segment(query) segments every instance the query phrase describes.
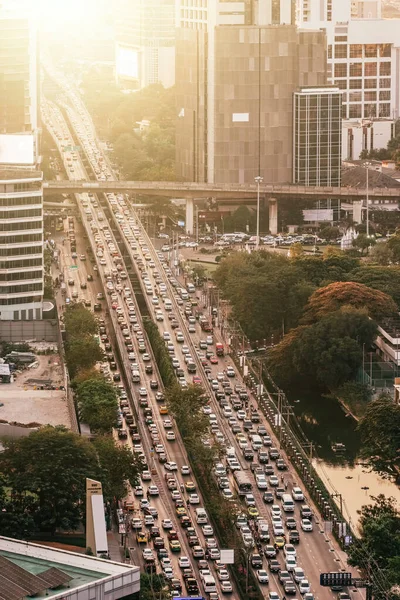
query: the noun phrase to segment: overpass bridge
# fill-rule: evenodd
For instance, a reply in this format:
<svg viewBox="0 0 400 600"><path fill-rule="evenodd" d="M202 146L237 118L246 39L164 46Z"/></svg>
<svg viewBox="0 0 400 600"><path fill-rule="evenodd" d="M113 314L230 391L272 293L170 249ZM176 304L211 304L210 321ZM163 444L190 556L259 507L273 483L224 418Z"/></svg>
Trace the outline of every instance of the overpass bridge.
<svg viewBox="0 0 400 600"><path fill-rule="evenodd" d="M58 193L80 193L121 192L170 197L177 197L186 199L186 229L193 234L194 222L194 204L196 200L203 200L209 198L214 198L221 202L231 202L235 200L255 200L257 196L257 184L221 184L181 182L121 181L123 180L90 182L86 180L73 180L69 181L51 181L42 183L44 195ZM331 199L340 199L346 202L358 202L360 207L366 197L366 189L351 187L313 187L293 185L282 185L260 184L260 195L269 203L270 233L277 233L278 219L278 200L285 198L314 200ZM400 188L369 188L369 199L389 199L400 201Z"/></svg>

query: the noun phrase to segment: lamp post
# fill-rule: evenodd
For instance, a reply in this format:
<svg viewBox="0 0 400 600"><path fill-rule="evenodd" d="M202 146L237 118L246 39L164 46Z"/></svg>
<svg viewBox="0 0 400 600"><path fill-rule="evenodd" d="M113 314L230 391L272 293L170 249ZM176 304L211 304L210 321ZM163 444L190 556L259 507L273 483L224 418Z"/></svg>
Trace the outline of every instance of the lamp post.
<svg viewBox="0 0 400 600"><path fill-rule="evenodd" d="M366 234L368 238L369 236L369 167L370 163L366 161L365 165L366 169Z"/></svg>
<svg viewBox="0 0 400 600"><path fill-rule="evenodd" d="M257 205L256 226L256 250L260 249L259 248L260 232L260 185L263 181L263 177L259 175L255 177L255 181L257 185Z"/></svg>

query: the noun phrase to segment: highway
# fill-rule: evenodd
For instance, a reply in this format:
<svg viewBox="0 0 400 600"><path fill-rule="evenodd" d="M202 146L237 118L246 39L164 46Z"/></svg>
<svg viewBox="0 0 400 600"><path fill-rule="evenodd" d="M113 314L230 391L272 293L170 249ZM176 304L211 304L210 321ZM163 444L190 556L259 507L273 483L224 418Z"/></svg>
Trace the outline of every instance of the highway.
<svg viewBox="0 0 400 600"><path fill-rule="evenodd" d="M211 408L218 427L213 436L222 435L226 445L232 447L242 470L247 473L252 482L252 490L259 515L268 521L272 544L274 539L271 508L270 504L265 504L260 491L239 444L238 434L231 429L239 426L243 436L243 420L236 411L230 413L216 400L215 391L222 392L227 367L235 368L233 364L226 356L218 358L218 364L211 364L202 348L207 335L201 330L198 320L190 325L184 313L185 303L179 290L181 286L176 280L166 258L154 248L134 210L129 206L123 194L107 193L106 199L114 221L113 225L118 228L136 270L136 274L143 285L143 270L151 288L151 293L146 293L145 285L143 293L150 314L155 315L156 310L162 310L164 320L156 321L162 335L168 334L174 348L174 354L184 372L183 380L188 383L192 380L186 368L185 357L189 353L196 366L196 373L212 399ZM312 533L300 531L300 544L296 547L297 565L303 568L315 598L324 599L335 597L331 590L319 587L319 573L339 570L344 566L339 564L335 546L325 534L319 516L315 514ZM76 94L72 95L66 87L69 104L68 112L76 134L90 161L97 163L101 178L112 176L104 158L100 160L102 154L100 146L94 136L92 125L86 123L88 117L81 105L80 99ZM169 457L177 463L179 469L187 463L184 449L179 441L167 442L157 403L153 404L157 427ZM270 591L277 591L280 598L284 593L276 575L270 571L270 584L263 587L265 596ZM296 485L301 485L296 474L290 469L283 474L288 486L287 492L291 492ZM165 309L165 296L170 300L178 328L173 327ZM98 230L108 231L112 235L110 227L98 222L96 211L89 211ZM261 421L257 426L265 427L275 447L276 442L260 412ZM235 376L232 380L232 385L244 385L238 372L234 370ZM163 479L164 470L154 461L158 475L157 483ZM150 378L144 372L140 359L141 377L148 387ZM79 206L86 225L90 229L86 211L80 202ZM294 515L298 526L300 522L299 503L296 503ZM269 460L274 475L281 479L274 460ZM72 179L86 176L74 168ZM184 343L178 343L176 339L177 330L182 333ZM284 567L283 551L277 555L282 568ZM109 256L103 269L112 268L112 262ZM284 522L287 516L283 515L284 534L288 537L288 531ZM134 386L130 383L132 398L137 396ZM214 349L219 337L214 337L210 346ZM120 334L118 342L120 349L125 344ZM165 491L165 505L170 499L170 494ZM146 446L151 449L153 441L148 438ZM234 489L231 472L229 478L230 487ZM205 541L201 533L197 532L203 546ZM249 404L255 404L255 399L249 396ZM191 557L190 550L187 546L184 553ZM245 505L240 504L242 511L246 513ZM280 502L275 498L273 503L279 506ZM274 487L269 484L268 491L273 491ZM267 562L265 557L263 566L267 569ZM181 544L186 545L181 533ZM93 148L89 154L87 149L89 145ZM116 313L110 309L112 319ZM163 503L163 495L157 502ZM207 365L208 375L203 369ZM118 244L112 236L113 244ZM134 339L136 352L138 345ZM145 347L149 354L151 348ZM248 409L246 417L251 416ZM136 315L140 316L136 306ZM142 430L148 431L142 424ZM115 322L117 334L119 330ZM60 147L61 140L57 138ZM129 363L126 367L129 373Z"/></svg>

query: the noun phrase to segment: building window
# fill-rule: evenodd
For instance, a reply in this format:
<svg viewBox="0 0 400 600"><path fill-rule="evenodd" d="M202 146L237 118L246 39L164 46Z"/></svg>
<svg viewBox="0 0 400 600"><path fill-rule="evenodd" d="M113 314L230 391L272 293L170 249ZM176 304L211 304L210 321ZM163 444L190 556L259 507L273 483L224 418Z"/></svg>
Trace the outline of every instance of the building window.
<svg viewBox="0 0 400 600"><path fill-rule="evenodd" d="M391 79L389 78L381 78L380 81L380 88L391 88Z"/></svg>
<svg viewBox="0 0 400 600"><path fill-rule="evenodd" d="M349 105L349 118L361 118L361 104L355 104L353 105Z"/></svg>
<svg viewBox="0 0 400 600"><path fill-rule="evenodd" d="M382 76L386 76L391 75L391 63L389 62L384 62L380 63L380 75Z"/></svg>
<svg viewBox="0 0 400 600"><path fill-rule="evenodd" d="M372 62L370 63L365 63L364 66L364 75L367 77L372 77L377 75L377 64L376 62Z"/></svg>
<svg viewBox="0 0 400 600"><path fill-rule="evenodd" d="M371 89L376 89L377 85L377 80L373 78L371 79L365 79L364 82L364 88Z"/></svg>
<svg viewBox="0 0 400 600"><path fill-rule="evenodd" d="M364 94L364 101L369 102L373 102L377 100L377 92L375 91L365 91Z"/></svg>
<svg viewBox="0 0 400 600"><path fill-rule="evenodd" d="M378 48L377 44L368 44L364 46L365 57L368 58L373 58L377 57L377 52Z"/></svg>
<svg viewBox="0 0 400 600"><path fill-rule="evenodd" d="M349 85L350 89L362 89L362 79L350 79Z"/></svg>
<svg viewBox="0 0 400 600"><path fill-rule="evenodd" d="M335 47L335 58L339 59L342 58L347 58L347 50L348 46L345 44L336 44Z"/></svg>
<svg viewBox="0 0 400 600"><path fill-rule="evenodd" d="M328 59L331 59L332 57L332 45L330 45L332 44L328 45Z"/></svg>
<svg viewBox="0 0 400 600"><path fill-rule="evenodd" d="M391 55L391 44L380 44L379 47L379 53L380 57L390 57Z"/></svg>
<svg viewBox="0 0 400 600"><path fill-rule="evenodd" d="M362 58L363 54L362 45L360 44L351 44L350 47L350 58Z"/></svg>
<svg viewBox="0 0 400 600"><path fill-rule="evenodd" d="M379 104L379 117L390 117L390 103L386 103L384 104Z"/></svg>
<svg viewBox="0 0 400 600"><path fill-rule="evenodd" d="M336 35L335 38L335 43L338 42L347 42L347 35Z"/></svg>
<svg viewBox="0 0 400 600"><path fill-rule="evenodd" d="M391 94L389 90L379 91L379 100L382 101L390 101L391 97Z"/></svg>
<svg viewBox="0 0 400 600"><path fill-rule="evenodd" d="M334 75L335 79L338 78L347 77L347 64L345 63L334 64Z"/></svg>
<svg viewBox="0 0 400 600"><path fill-rule="evenodd" d="M364 107L364 118L369 118L376 117L376 104L365 104Z"/></svg>
<svg viewBox="0 0 400 600"><path fill-rule="evenodd" d="M360 91L356 91L354 92L349 92L349 102L361 102L362 100L362 92Z"/></svg>
<svg viewBox="0 0 400 600"><path fill-rule="evenodd" d="M362 75L362 63L356 63L352 62L354 63L350 63L350 76L353 77L361 77Z"/></svg>
<svg viewBox="0 0 400 600"><path fill-rule="evenodd" d="M339 81L335 81L335 85L336 85L341 89L347 89L347 80L337 80Z"/></svg>

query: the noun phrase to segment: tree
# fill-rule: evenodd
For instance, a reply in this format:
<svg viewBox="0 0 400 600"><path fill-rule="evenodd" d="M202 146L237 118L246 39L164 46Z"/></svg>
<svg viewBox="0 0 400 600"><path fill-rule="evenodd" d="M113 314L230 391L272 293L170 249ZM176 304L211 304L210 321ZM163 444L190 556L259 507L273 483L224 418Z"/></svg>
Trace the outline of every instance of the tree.
<svg viewBox="0 0 400 600"><path fill-rule="evenodd" d="M373 470L387 477L394 477L398 479L400 475L400 406L392 401L392 397L382 394L377 399L372 401L368 406L364 416L360 421L358 427L361 439L361 455L369 464Z"/></svg>
<svg viewBox="0 0 400 600"><path fill-rule="evenodd" d="M118 404L116 392L114 386L103 379L97 379L93 380L88 380L81 383L76 387L79 411L81 420L89 425L92 431L98 433L109 433L116 424L118 415Z"/></svg>
<svg viewBox="0 0 400 600"><path fill-rule="evenodd" d="M319 321L310 326L303 329L295 342L293 354L293 363L298 372L304 376L314 377L321 385L331 390L335 390L345 382L354 377L362 362L362 348L364 344L368 347L376 337L376 324L367 316L366 312L352 308L343 309L321 317Z"/></svg>
<svg viewBox="0 0 400 600"><path fill-rule="evenodd" d="M394 498L387 498L382 494L377 497L371 497L375 504L363 506L360 512L359 527L361 537L356 537L348 548L349 564L357 567L373 582L373 596L378 599L399 598L399 593L392 591L392 586L400 585L400 570L399 566L400 548L400 515Z"/></svg>
<svg viewBox="0 0 400 600"><path fill-rule="evenodd" d="M100 479L102 483L104 497L106 501L118 500L124 498L127 492L127 481L133 487L137 485L140 471L142 470L142 466L136 454L132 452L129 446L118 446L112 436L101 436L95 438L94 443L98 457L100 469Z"/></svg>
<svg viewBox="0 0 400 600"><path fill-rule="evenodd" d="M345 306L349 306L366 310L369 316L378 320L396 313L397 309L395 302L386 294L359 283L347 282L337 282L316 290L310 298L305 308L303 323L312 323L324 316Z"/></svg>
<svg viewBox="0 0 400 600"><path fill-rule="evenodd" d="M400 261L400 234L396 233L397 234L391 237L390 237L387 243L388 248L391 250L394 264L395 263L399 263Z"/></svg>
<svg viewBox="0 0 400 600"><path fill-rule="evenodd" d="M92 337L74 337L66 341L65 348L66 360L70 377L74 378L80 369L86 370L92 368L97 362L103 360L104 354L96 340Z"/></svg>
<svg viewBox="0 0 400 600"><path fill-rule="evenodd" d="M389 267L383 266L361 266L350 273L348 277L349 281L361 283L371 288L376 289L392 297L399 307L400 305L400 267L393 265ZM377 248L383 245L381 243Z"/></svg>
<svg viewBox="0 0 400 600"><path fill-rule="evenodd" d="M177 387L167 390L166 396L166 400L169 410L175 419L186 448L189 452L198 445L202 437L208 433L209 429L209 421L207 417L201 409L207 404L207 399L204 394L204 390L198 386L193 386L183 389Z"/></svg>
<svg viewBox="0 0 400 600"><path fill-rule="evenodd" d="M165 578L160 574L154 574L140 573L140 591L138 595L139 600L154 600L155 597L158 600L169 600L170 596L170 592L169 588L165 584Z"/></svg>
<svg viewBox="0 0 400 600"><path fill-rule="evenodd" d="M341 235L339 227L335 226L326 226L321 229L320 233L320 237L329 241L337 240Z"/></svg>
<svg viewBox="0 0 400 600"><path fill-rule="evenodd" d="M98 330L98 326L93 313L80 303L76 304L72 304L67 307L64 316L64 322L67 336L77 336L79 337L89 335L94 335Z"/></svg>
<svg viewBox="0 0 400 600"><path fill-rule="evenodd" d="M45 426L25 437L4 441L5 450L0 454L0 470L3 474L7 485L15 496L22 497L27 494L32 495L35 504L32 514L36 527L41 531L50 532L53 536L57 528L69 530L77 529L82 518L85 495L85 481L87 477L96 478L98 471L96 452L94 447L82 437L60 426L55 427Z"/></svg>
<svg viewBox="0 0 400 600"><path fill-rule="evenodd" d="M361 254L363 254L365 250L369 251L368 250L371 246L375 246L376 242L375 238L368 236L364 233L360 233L353 241L353 246L361 251Z"/></svg>
<svg viewBox="0 0 400 600"><path fill-rule="evenodd" d="M371 250L370 257L371 261L378 263L380 265L384 265L386 266L391 264L396 261L394 261L394 253L390 246L386 242L380 243L375 245Z"/></svg>

